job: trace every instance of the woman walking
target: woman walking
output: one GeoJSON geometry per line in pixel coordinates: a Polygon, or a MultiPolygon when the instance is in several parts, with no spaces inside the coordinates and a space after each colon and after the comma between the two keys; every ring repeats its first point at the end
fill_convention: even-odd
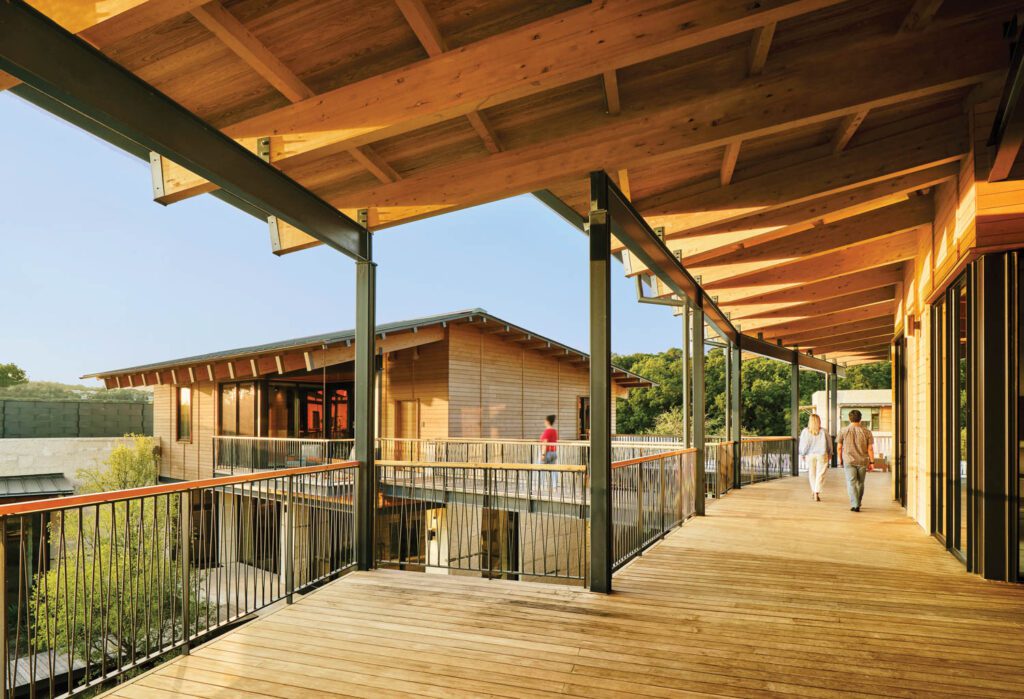
{"type": "Polygon", "coordinates": [[[808,421],[808,425],[801,433],[799,445],[799,455],[808,468],[808,476],[813,499],[817,502],[821,500],[820,495],[831,458],[832,448],[831,438],[826,430],[822,429],[820,416],[816,414],[811,414],[808,421]]]}

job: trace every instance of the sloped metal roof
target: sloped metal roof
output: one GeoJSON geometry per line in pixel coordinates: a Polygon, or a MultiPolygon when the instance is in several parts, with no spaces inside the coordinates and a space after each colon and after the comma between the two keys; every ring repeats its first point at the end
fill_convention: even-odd
{"type": "Polygon", "coordinates": [[[5,476],[0,477],[0,498],[24,497],[29,496],[49,496],[66,495],[74,492],[74,486],[62,473],[47,473],[45,474],[36,474],[5,476]]]}
{"type": "MultiPolygon", "coordinates": [[[[115,375],[164,370],[185,365],[202,364],[230,359],[236,359],[289,350],[316,348],[350,342],[355,339],[355,329],[333,332],[226,350],[84,375],[80,378],[102,378],[115,375]]],[[[378,339],[390,333],[403,332],[434,325],[473,319],[477,319],[523,333],[580,357],[590,359],[587,353],[538,334],[494,316],[481,308],[472,308],[449,313],[433,315],[376,325],[378,339]]],[[[646,385],[655,385],[651,380],[618,367],[612,367],[618,372],[646,385]]]]}

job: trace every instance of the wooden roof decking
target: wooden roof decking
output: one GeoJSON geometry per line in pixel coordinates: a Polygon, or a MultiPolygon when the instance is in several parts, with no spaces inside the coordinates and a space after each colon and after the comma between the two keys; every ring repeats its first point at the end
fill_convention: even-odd
{"type": "Polygon", "coordinates": [[[849,512],[840,472],[831,471],[822,503],[810,501],[804,478],[788,478],[734,491],[616,574],[614,595],[598,595],[566,586],[391,571],[355,572],[273,613],[230,632],[110,691],[109,697],[143,698],[179,696],[288,697],[311,696],[580,696],[603,697],[762,696],[1017,697],[1024,678],[1024,589],[1017,585],[991,582],[970,575],[890,499],[887,474],[869,474],[863,512],[849,512]]]}
{"type": "MultiPolygon", "coordinates": [[[[1001,28],[1019,6],[1014,0],[762,0],[694,0],[677,3],[648,0],[521,2],[510,0],[345,0],[217,1],[110,0],[98,18],[95,2],[34,0],[34,4],[129,69],[350,215],[365,208],[371,230],[531,191],[548,189],[584,216],[589,211],[588,171],[606,169],[652,226],[664,227],[667,240],[726,310],[745,317],[744,330],[803,319],[845,302],[866,298],[892,316],[902,265],[916,253],[912,240],[931,220],[935,185],[955,179],[959,161],[971,148],[966,107],[998,95],[1010,59],[1001,28]]],[[[210,191],[213,185],[164,161],[160,200],[169,203],[210,191]]],[[[879,355],[887,342],[874,346],[830,351],[830,358],[854,360],[879,355]]],[[[808,335],[787,329],[771,338],[821,353],[808,335]]],[[[316,244],[294,230],[284,237],[279,254],[316,244]]],[[[850,334],[869,310],[831,326],[835,335],[850,334]]]]}

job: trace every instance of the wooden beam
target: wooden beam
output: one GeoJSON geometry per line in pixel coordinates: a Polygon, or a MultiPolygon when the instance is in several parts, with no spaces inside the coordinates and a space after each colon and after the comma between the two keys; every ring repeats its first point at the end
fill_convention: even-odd
{"type": "Polygon", "coordinates": [[[774,340],[779,338],[783,339],[784,344],[791,344],[792,338],[797,337],[800,333],[822,328],[829,328],[838,333],[846,324],[873,319],[892,316],[894,304],[891,300],[878,303],[816,316],[757,328],[757,332],[762,333],[766,339],[774,340]]]}
{"type": "MultiPolygon", "coordinates": [[[[31,4],[69,32],[76,34],[93,45],[101,48],[113,44],[173,18],[189,12],[209,0],[110,0],[102,3],[95,0],[34,0],[31,4]]],[[[18,78],[0,72],[0,92],[20,84],[18,78]]]]}
{"type": "Polygon", "coordinates": [[[738,140],[726,144],[720,171],[720,182],[723,187],[731,183],[739,155],[742,141],[738,140]]]}
{"type": "Polygon", "coordinates": [[[881,242],[873,240],[837,251],[800,259],[764,270],[703,283],[706,290],[729,289],[740,289],[778,284],[805,283],[823,280],[915,258],[917,250],[917,231],[907,231],[883,238],[881,242]]]}
{"type": "Polygon", "coordinates": [[[248,65],[293,103],[314,97],[314,92],[290,69],[275,56],[229,11],[215,0],[192,10],[192,15],[208,30],[216,36],[248,65]]]}
{"type": "Polygon", "coordinates": [[[739,290],[723,298],[721,304],[725,308],[736,310],[740,307],[755,305],[770,305],[782,303],[807,302],[834,297],[857,291],[863,291],[900,282],[903,278],[903,271],[900,264],[892,264],[887,267],[865,271],[858,271],[815,282],[786,285],[780,289],[759,292],[756,288],[739,290]]]}
{"type": "Polygon", "coordinates": [[[606,71],[602,74],[606,101],[606,110],[609,115],[620,115],[621,107],[617,75],[615,70],[606,71]]]}
{"type": "Polygon", "coordinates": [[[436,24],[421,0],[395,0],[396,4],[427,53],[431,57],[439,55],[447,51],[447,45],[436,24]]]}
{"type": "MultiPolygon", "coordinates": [[[[643,115],[506,152],[492,158],[454,163],[408,175],[400,183],[328,196],[338,206],[351,206],[357,201],[383,206],[416,203],[443,203],[463,207],[548,187],[554,182],[580,178],[589,170],[611,166],[653,165],[743,138],[775,133],[831,119],[855,109],[890,104],[978,82],[978,69],[1006,62],[981,47],[984,57],[965,55],[962,60],[940,63],[918,53],[931,41],[945,47],[953,40],[959,45],[976,32],[959,27],[955,35],[940,30],[914,35],[915,41],[892,46],[883,44],[851,53],[841,50],[827,58],[819,54],[806,64],[790,63],[791,70],[765,87],[766,97],[756,97],[745,90],[722,90],[720,79],[715,81],[713,107],[703,97],[694,103],[673,101],[670,106],[643,115]],[[913,70],[890,71],[892,64],[902,62],[915,65],[913,70]],[[694,117],[695,110],[707,116],[708,120],[694,117]],[[748,109],[752,99],[760,108],[748,109]],[[835,91],[836,83],[849,87],[835,91]],[[678,128],[681,119],[689,128],[678,128]]],[[[714,192],[694,191],[694,207],[706,215],[689,217],[691,226],[772,207],[745,205],[734,200],[749,195],[751,188],[760,188],[759,202],[772,201],[774,206],[842,190],[943,162],[915,151],[925,134],[929,137],[923,151],[956,147],[951,159],[967,151],[967,129],[962,115],[956,121],[896,138],[882,149],[881,140],[855,149],[873,153],[889,163],[880,173],[866,173],[845,183],[835,172],[848,153],[819,162],[817,173],[799,173],[795,178],[758,177],[734,194],[737,184],[714,192]],[[775,197],[775,189],[795,185],[807,192],[775,197]],[[811,186],[823,172],[830,187],[811,186]],[[763,186],[767,179],[773,188],[767,198],[763,186]],[[955,128],[956,143],[951,146],[949,130],[955,128]],[[905,160],[916,161],[913,166],[901,166],[905,160]]],[[[679,213],[679,193],[648,198],[649,207],[639,206],[643,214],[679,213]]],[[[940,46],[928,46],[927,51],[940,50],[940,46]]]]}
{"type": "Polygon", "coordinates": [[[922,31],[930,25],[934,17],[942,5],[942,0],[915,0],[914,4],[902,23],[899,31],[904,33],[922,31]]]}
{"type": "MultiPolygon", "coordinates": [[[[825,194],[809,200],[803,200],[794,204],[690,228],[683,231],[687,236],[709,236],[727,233],[742,233],[743,237],[729,239],[727,243],[707,249],[703,257],[715,257],[717,248],[722,251],[737,250],[744,244],[753,245],[809,229],[815,226],[853,216],[889,203],[894,204],[906,198],[909,193],[931,187],[956,177],[959,172],[959,162],[951,162],[924,169],[897,175],[831,194],[825,194]]],[[[684,264],[695,264],[702,261],[701,255],[684,256],[684,264]]],[[[681,235],[677,228],[676,235],[669,234],[670,238],[681,235]]]]}
{"type": "Polygon", "coordinates": [[[627,199],[631,199],[631,187],[628,170],[626,168],[618,169],[617,176],[617,181],[619,189],[624,193],[627,199]]]}
{"type": "Polygon", "coordinates": [[[336,139],[357,145],[408,132],[480,109],[501,104],[617,69],[746,32],[767,24],[838,4],[839,0],[778,0],[755,3],[738,1],[667,4],[659,0],[634,0],[630,2],[592,3],[534,22],[414,64],[335,89],[316,98],[241,121],[226,130],[233,136],[337,130],[336,139]],[[437,90],[439,84],[458,85],[458,89],[437,90]],[[581,45],[587,45],[586,57],[581,59],[581,45]]]}
{"type": "Polygon", "coordinates": [[[833,329],[815,330],[795,336],[795,341],[799,341],[801,345],[810,348],[823,345],[857,340],[867,337],[882,335],[886,333],[893,334],[895,317],[890,316],[881,318],[860,321],[846,325],[841,332],[837,332],[833,329]]]}
{"type": "Polygon", "coordinates": [[[349,152],[356,161],[383,183],[391,183],[396,182],[402,178],[383,158],[381,158],[371,146],[367,145],[351,149],[349,152]]]}
{"type": "Polygon", "coordinates": [[[760,75],[763,72],[770,48],[776,29],[776,23],[773,22],[754,30],[749,53],[749,61],[748,74],[752,76],[760,75]]]}
{"type": "Polygon", "coordinates": [[[779,239],[822,225],[827,225],[885,205],[899,203],[908,195],[956,177],[960,169],[959,161],[897,176],[841,192],[820,197],[723,223],[685,231],[688,237],[679,239],[672,247],[685,246],[688,251],[683,258],[684,265],[695,266],[730,252],[779,239]]]}
{"type": "MultiPolygon", "coordinates": [[[[421,0],[396,0],[397,5],[429,57],[437,57],[448,50],[447,45],[438,27],[427,9],[421,0]]],[[[493,154],[501,151],[501,145],[494,131],[486,117],[478,109],[467,112],[466,117],[470,124],[480,137],[488,151],[493,154]]]]}
{"type": "Polygon", "coordinates": [[[824,344],[810,348],[816,355],[827,354],[832,354],[838,352],[846,352],[862,350],[866,347],[870,347],[887,344],[892,341],[893,333],[891,327],[888,332],[871,335],[867,335],[861,338],[838,343],[824,344]]]}
{"type": "Polygon", "coordinates": [[[474,111],[467,114],[466,117],[470,124],[480,137],[488,151],[493,154],[501,152],[502,149],[501,144],[490,122],[482,112],[474,111]]]}
{"type": "MultiPolygon", "coordinates": [[[[896,298],[895,284],[864,291],[860,291],[823,300],[772,308],[765,307],[763,311],[734,312],[731,319],[735,322],[744,321],[744,327],[748,326],[747,321],[754,321],[784,318],[797,318],[831,312],[896,298]]],[[[755,325],[749,325],[750,329],[754,329],[755,325]]]]}
{"type": "Polygon", "coordinates": [[[839,153],[844,150],[869,113],[869,109],[863,109],[843,117],[837,129],[832,141],[832,149],[833,153],[839,153]]]}
{"type": "Polygon", "coordinates": [[[890,235],[930,224],[934,216],[934,207],[931,197],[915,196],[902,202],[799,232],[784,238],[778,238],[767,242],[744,245],[721,256],[709,259],[696,267],[700,269],[717,266],[735,266],[741,263],[758,262],[769,262],[804,257],[861,243],[867,240],[890,235]]]}
{"type": "Polygon", "coordinates": [[[928,126],[921,127],[845,151],[837,156],[828,155],[797,163],[738,182],[729,187],[708,191],[708,183],[698,182],[638,200],[635,205],[649,221],[651,216],[676,215],[673,225],[666,225],[669,237],[686,229],[685,223],[695,226],[738,218],[845,191],[900,175],[958,160],[970,147],[966,118],[958,117],[928,126]]]}

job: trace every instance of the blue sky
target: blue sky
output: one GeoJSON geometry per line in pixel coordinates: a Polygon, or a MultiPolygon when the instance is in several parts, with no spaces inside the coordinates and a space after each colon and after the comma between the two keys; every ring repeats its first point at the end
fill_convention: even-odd
{"type": "MultiPolygon", "coordinates": [[[[354,264],[340,253],[321,247],[278,258],[271,254],[266,225],[207,195],[164,207],[153,202],[148,165],[8,94],[0,93],[0,130],[10,135],[0,159],[0,189],[4,218],[0,235],[0,296],[4,313],[0,325],[0,363],[12,361],[26,369],[31,379],[73,382],[86,373],[350,327],[354,324],[354,264]]],[[[587,349],[587,239],[530,196],[524,196],[383,231],[374,238],[378,266],[378,321],[385,322],[479,306],[499,317],[581,349],[587,349]]],[[[667,308],[639,305],[617,262],[613,275],[613,350],[619,352],[658,351],[679,343],[680,324],[667,308]]]]}

